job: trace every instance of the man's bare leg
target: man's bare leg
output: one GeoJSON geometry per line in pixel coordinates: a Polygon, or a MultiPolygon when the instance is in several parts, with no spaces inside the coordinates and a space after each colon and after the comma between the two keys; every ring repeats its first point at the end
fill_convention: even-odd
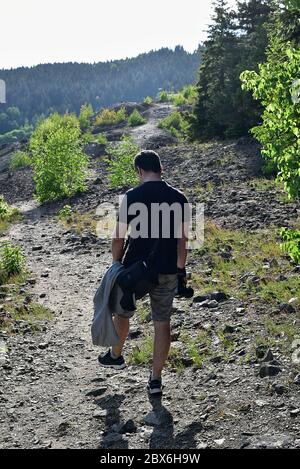
{"type": "Polygon", "coordinates": [[[167,359],[170,347],[170,320],[166,321],[154,321],[154,332],[155,330],[154,341],[153,363],[152,372],[152,379],[160,379],[161,377],[162,370],[167,359]]]}
{"type": "Polygon", "coordinates": [[[117,358],[121,356],[122,354],[122,350],[129,331],[129,318],[125,318],[117,315],[113,318],[114,325],[117,333],[120,339],[120,341],[119,345],[112,347],[112,350],[113,358],[117,358]]]}

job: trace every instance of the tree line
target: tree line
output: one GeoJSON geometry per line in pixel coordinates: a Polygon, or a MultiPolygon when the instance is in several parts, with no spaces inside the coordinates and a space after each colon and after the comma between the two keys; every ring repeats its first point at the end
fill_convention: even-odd
{"type": "Polygon", "coordinates": [[[31,68],[25,67],[9,70],[0,70],[0,78],[6,81],[7,99],[7,104],[0,104],[0,133],[4,134],[18,128],[31,124],[35,125],[38,120],[54,112],[62,114],[66,112],[74,112],[78,114],[83,103],[90,103],[95,110],[123,101],[141,101],[146,96],[155,96],[161,88],[177,90],[186,84],[195,81],[201,59],[202,51],[201,45],[194,53],[187,53],[182,46],[176,46],[174,50],[166,48],[142,54],[136,57],[92,64],[76,63],[61,63],[39,65],[31,68]]]}

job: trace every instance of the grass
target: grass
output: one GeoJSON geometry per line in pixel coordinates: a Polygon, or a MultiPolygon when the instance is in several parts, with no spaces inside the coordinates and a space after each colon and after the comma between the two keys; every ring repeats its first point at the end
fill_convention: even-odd
{"type": "Polygon", "coordinates": [[[5,310],[0,313],[0,330],[4,330],[9,333],[14,332],[14,328],[16,321],[26,321],[26,326],[29,327],[32,332],[40,330],[40,326],[39,321],[45,320],[49,320],[53,318],[53,313],[47,308],[42,305],[33,302],[25,305],[21,303],[17,304],[17,300],[14,300],[12,303],[5,306],[5,310]]]}
{"type": "Polygon", "coordinates": [[[135,365],[148,364],[151,362],[153,353],[153,337],[150,335],[148,335],[143,338],[143,340],[139,346],[135,346],[131,352],[128,357],[128,363],[135,365]]]}
{"type": "Polygon", "coordinates": [[[7,203],[2,195],[0,195],[0,235],[3,235],[8,229],[11,224],[19,220],[20,220],[21,216],[20,212],[15,208],[12,207],[7,203]]]}
{"type": "Polygon", "coordinates": [[[211,269],[211,277],[206,277],[195,272],[192,276],[194,287],[202,293],[206,293],[216,289],[216,285],[226,293],[239,299],[245,300],[253,297],[257,300],[267,302],[274,305],[279,303],[286,302],[292,297],[300,295],[299,280],[297,274],[291,274],[290,262],[280,249],[280,244],[274,229],[263,230],[252,233],[240,230],[223,229],[211,221],[207,221],[205,228],[205,235],[204,246],[200,249],[192,252],[194,259],[201,259],[202,268],[211,269]],[[289,273],[288,280],[277,281],[278,274],[289,273]]]}
{"type": "Polygon", "coordinates": [[[198,184],[197,184],[191,188],[188,188],[186,192],[189,196],[193,196],[202,201],[206,200],[207,196],[213,192],[215,185],[210,181],[202,185],[198,184]]]}
{"type": "Polygon", "coordinates": [[[75,231],[76,233],[81,234],[85,232],[96,234],[96,231],[98,220],[96,219],[94,211],[92,212],[81,213],[77,211],[72,211],[71,206],[65,205],[58,213],[58,217],[59,221],[63,224],[66,229],[75,231]]]}
{"type": "Polygon", "coordinates": [[[31,165],[31,159],[29,155],[25,152],[19,151],[13,154],[10,161],[10,168],[11,170],[15,170],[21,168],[30,167],[31,165]]]}

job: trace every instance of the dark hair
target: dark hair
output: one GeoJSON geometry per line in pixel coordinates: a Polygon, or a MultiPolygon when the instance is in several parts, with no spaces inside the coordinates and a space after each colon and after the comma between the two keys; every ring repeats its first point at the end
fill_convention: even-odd
{"type": "Polygon", "coordinates": [[[134,165],[136,169],[139,168],[144,170],[145,171],[157,173],[161,173],[162,169],[160,158],[158,154],[155,151],[151,150],[141,150],[136,156],[134,160],[134,165]]]}

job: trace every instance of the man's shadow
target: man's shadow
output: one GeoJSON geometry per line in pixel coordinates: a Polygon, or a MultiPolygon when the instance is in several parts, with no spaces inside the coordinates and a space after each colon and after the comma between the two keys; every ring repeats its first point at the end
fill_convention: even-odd
{"type": "Polygon", "coordinates": [[[155,423],[152,434],[151,433],[149,444],[149,449],[178,448],[182,449],[183,448],[189,449],[196,448],[197,444],[195,437],[203,428],[200,422],[193,422],[181,432],[174,437],[174,424],[172,414],[162,405],[162,397],[155,397],[149,396],[149,401],[152,407],[153,415],[155,419],[155,423]]]}
{"type": "MultiPolygon", "coordinates": [[[[105,425],[106,429],[109,429],[113,426],[117,426],[116,427],[122,423],[121,415],[120,411],[120,407],[122,403],[126,398],[126,396],[119,394],[107,396],[97,400],[96,403],[98,405],[104,410],[106,410],[105,425]]],[[[101,442],[100,443],[99,448],[109,448],[128,449],[128,441],[124,439],[124,435],[117,432],[116,433],[105,431],[101,442]]]]}

